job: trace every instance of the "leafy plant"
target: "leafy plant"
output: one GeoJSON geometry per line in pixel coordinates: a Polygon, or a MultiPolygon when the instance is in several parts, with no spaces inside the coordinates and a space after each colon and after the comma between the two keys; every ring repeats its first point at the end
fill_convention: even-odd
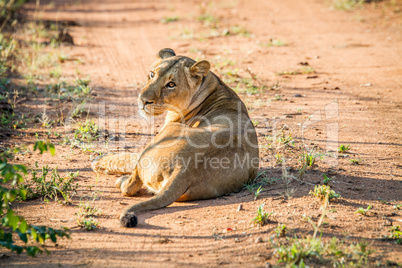
{"type": "Polygon", "coordinates": [[[294,238],[287,238],[285,243],[272,243],[275,249],[275,252],[278,257],[278,264],[282,263],[286,263],[288,267],[308,267],[308,264],[311,260],[312,264],[317,262],[329,267],[352,267],[356,266],[361,267],[365,267],[370,256],[374,251],[370,249],[368,243],[363,241],[355,244],[346,245],[334,237],[328,242],[321,241],[321,237],[317,238],[313,237],[301,238],[296,237],[294,238]]]}
{"type": "Polygon", "coordinates": [[[282,100],[282,96],[280,95],[275,95],[275,97],[269,100],[274,101],[281,101],[282,100]]]}
{"type": "Polygon", "coordinates": [[[331,190],[330,186],[326,185],[321,185],[317,186],[317,184],[314,188],[314,191],[310,191],[309,194],[318,198],[323,201],[326,197],[329,192],[329,197],[328,195],[329,200],[342,197],[337,193],[333,190],[331,190]]]}
{"type": "Polygon", "coordinates": [[[235,35],[239,35],[245,37],[250,37],[251,35],[251,33],[246,29],[240,26],[236,25],[237,26],[233,26],[227,29],[224,29],[222,35],[224,36],[235,35]]]}
{"type": "Polygon", "coordinates": [[[82,122],[78,122],[75,124],[74,135],[73,137],[69,136],[65,136],[62,145],[70,144],[71,148],[78,148],[85,152],[93,152],[93,146],[94,148],[93,142],[99,138],[100,134],[100,130],[94,119],[88,119],[82,122]]]}
{"type": "Polygon", "coordinates": [[[292,71],[282,71],[278,73],[275,74],[279,76],[290,75],[298,75],[302,73],[298,70],[294,70],[292,71]]]}
{"type": "Polygon", "coordinates": [[[330,182],[336,178],[332,177],[332,178],[329,177],[325,174],[323,174],[324,178],[323,183],[325,185],[329,185],[330,182]]]}
{"type": "Polygon", "coordinates": [[[349,151],[350,149],[350,145],[343,145],[343,144],[338,148],[338,152],[341,153],[345,153],[349,151]]]}
{"type": "Polygon", "coordinates": [[[97,194],[95,192],[92,196],[91,200],[87,201],[82,201],[81,199],[79,206],[78,205],[79,210],[77,213],[77,223],[80,227],[85,229],[89,231],[94,230],[100,225],[99,221],[95,220],[93,217],[99,216],[102,213],[100,209],[94,205],[94,203],[97,198],[97,194]]]}
{"type": "Polygon", "coordinates": [[[402,231],[401,227],[396,225],[397,226],[391,226],[389,230],[390,235],[388,236],[386,237],[391,240],[395,240],[395,243],[398,244],[402,245],[402,231]]]}
{"type": "Polygon", "coordinates": [[[294,146],[294,142],[293,138],[291,134],[286,135],[283,131],[277,139],[277,141],[280,145],[284,146],[288,146],[292,147],[294,146]]]}
{"type": "Polygon", "coordinates": [[[210,14],[204,13],[198,17],[198,21],[199,21],[203,22],[205,26],[209,26],[216,27],[219,22],[219,19],[216,17],[210,14]]]}
{"type": "Polygon", "coordinates": [[[302,166],[308,167],[312,167],[314,164],[316,159],[319,154],[315,153],[313,148],[310,152],[306,152],[302,154],[302,156],[301,160],[302,166]]]}
{"type": "Polygon", "coordinates": [[[351,10],[353,9],[357,6],[361,6],[366,2],[369,0],[333,0],[333,4],[336,9],[345,10],[351,10]]]}
{"type": "Polygon", "coordinates": [[[52,170],[50,180],[47,180],[47,176],[49,172],[48,165],[42,167],[41,173],[38,177],[38,171],[32,171],[32,186],[23,185],[24,188],[30,190],[32,198],[37,197],[43,197],[45,201],[48,198],[58,201],[58,197],[63,197],[65,205],[66,204],[70,203],[71,198],[76,192],[78,184],[74,185],[73,183],[74,179],[78,176],[78,171],[74,173],[70,173],[68,178],[61,177],[56,168],[52,170]]]}
{"type": "Polygon", "coordinates": [[[359,242],[355,245],[352,244],[351,246],[352,254],[354,253],[354,254],[359,257],[355,258],[358,260],[354,263],[352,261],[352,264],[357,264],[357,266],[362,266],[363,264],[366,266],[368,261],[369,255],[373,253],[374,251],[369,249],[369,247],[368,243],[363,240],[364,241],[359,242]]]}
{"type": "Polygon", "coordinates": [[[276,153],[274,157],[275,157],[277,165],[278,164],[279,164],[283,162],[284,160],[283,154],[279,153],[276,153]]]}
{"type": "Polygon", "coordinates": [[[372,207],[372,205],[370,205],[365,209],[362,207],[358,207],[360,208],[356,211],[355,212],[355,213],[359,213],[365,216],[372,207]]]}
{"type": "Polygon", "coordinates": [[[85,218],[77,219],[77,223],[80,227],[85,229],[89,231],[91,231],[97,229],[100,223],[92,218],[92,217],[88,218],[85,218]]]}
{"type": "Polygon", "coordinates": [[[180,18],[177,16],[173,16],[171,17],[166,17],[162,18],[160,22],[164,24],[166,24],[179,21],[180,18]]]}
{"type": "Polygon", "coordinates": [[[274,233],[275,232],[277,237],[286,237],[287,226],[284,224],[278,224],[278,226],[274,229],[274,233]]]}
{"type": "Polygon", "coordinates": [[[258,197],[262,190],[263,191],[264,190],[261,185],[254,193],[254,201],[256,201],[258,197]]]}
{"type": "Polygon", "coordinates": [[[294,70],[290,70],[282,71],[278,73],[276,73],[276,75],[281,76],[296,75],[300,75],[305,74],[303,75],[315,73],[315,69],[313,67],[309,66],[304,66],[303,68],[294,70]]]}
{"type": "Polygon", "coordinates": [[[314,238],[298,239],[297,237],[293,239],[289,239],[289,245],[274,244],[275,251],[279,258],[278,263],[286,263],[290,266],[301,267],[305,267],[305,259],[318,258],[319,261],[321,256],[325,250],[321,243],[321,238],[314,238]]]}
{"type": "MultiPolygon", "coordinates": [[[[322,241],[321,236],[317,237],[320,227],[323,223],[327,213],[329,194],[331,193],[327,192],[324,199],[326,200],[321,208],[322,212],[320,217],[316,225],[308,216],[307,221],[313,226],[314,232],[313,237],[299,238],[296,236],[293,238],[286,238],[285,243],[280,240],[275,243],[273,238],[271,238],[271,243],[275,249],[275,253],[278,257],[278,264],[282,263],[286,263],[286,267],[308,267],[306,262],[318,263],[327,267],[347,267],[367,265],[368,259],[373,252],[365,241],[362,241],[356,244],[351,244],[348,246],[343,242],[334,237],[328,242],[322,241]]],[[[281,230],[278,225],[277,234],[281,230]]]]}
{"type": "Polygon", "coordinates": [[[36,141],[38,142],[35,142],[33,150],[35,150],[34,151],[38,149],[40,151],[40,155],[41,154],[46,151],[49,151],[52,156],[56,155],[55,154],[55,148],[53,144],[49,142],[40,141],[36,141]]]}
{"type": "Polygon", "coordinates": [[[14,114],[4,113],[2,113],[0,117],[0,126],[6,126],[10,125],[10,124],[12,121],[14,117],[14,114]]]}
{"type": "Polygon", "coordinates": [[[56,67],[50,71],[49,76],[53,78],[59,79],[61,76],[61,68],[62,67],[58,66],[56,67]]]}
{"type": "Polygon", "coordinates": [[[217,71],[220,75],[225,83],[233,87],[236,92],[245,93],[249,95],[259,94],[264,90],[266,86],[260,80],[249,68],[244,71],[248,74],[244,74],[237,68],[231,67],[236,64],[236,63],[229,59],[224,60],[217,61],[213,63],[216,67],[217,71]]]}
{"type": "MultiPolygon", "coordinates": [[[[67,228],[55,229],[44,226],[36,226],[28,224],[21,216],[16,215],[10,204],[18,197],[24,200],[27,193],[25,189],[19,189],[18,186],[24,182],[23,175],[27,174],[27,169],[24,165],[10,164],[7,162],[11,155],[3,152],[0,156],[0,217],[1,221],[0,234],[0,246],[16,252],[19,254],[26,250],[28,255],[33,256],[48,250],[44,247],[45,241],[50,239],[53,243],[57,243],[57,237],[69,237],[69,231],[67,228]],[[26,245],[17,245],[14,240],[15,236],[17,236],[26,245]],[[35,244],[27,246],[26,244],[31,240],[35,244]],[[9,187],[3,187],[6,183],[9,187]]],[[[39,149],[41,154],[51,148],[50,144],[42,141],[39,141],[35,143],[34,149],[39,149]]]]}
{"type": "Polygon", "coordinates": [[[316,72],[314,68],[310,66],[305,66],[301,69],[301,73],[304,74],[312,74],[316,72]]]}
{"type": "Polygon", "coordinates": [[[94,119],[91,120],[87,119],[86,121],[77,123],[76,126],[74,138],[82,142],[87,142],[87,143],[91,142],[95,140],[99,137],[99,127],[94,120],[94,119]]]}
{"type": "Polygon", "coordinates": [[[75,92],[79,97],[88,98],[90,97],[92,93],[92,89],[89,85],[91,81],[92,80],[86,79],[77,79],[76,81],[77,85],[74,90],[74,94],[75,92]]]}
{"type": "Polygon", "coordinates": [[[254,223],[262,226],[268,223],[271,219],[271,217],[274,213],[275,212],[271,212],[269,213],[263,210],[265,204],[266,203],[262,204],[258,207],[257,216],[251,221],[254,222],[254,223]]]}
{"type": "Polygon", "coordinates": [[[400,210],[402,208],[402,204],[398,204],[393,206],[395,208],[393,209],[400,210]]]}
{"type": "Polygon", "coordinates": [[[85,201],[87,202],[81,201],[80,200],[79,208],[79,212],[76,214],[80,217],[84,217],[97,216],[101,214],[102,213],[95,205],[94,207],[94,203],[98,196],[94,195],[91,201],[85,201]]]}
{"type": "Polygon", "coordinates": [[[360,159],[350,159],[351,164],[359,165],[361,161],[360,159]]]}
{"type": "Polygon", "coordinates": [[[266,176],[266,171],[262,171],[264,172],[260,172],[255,179],[250,181],[246,184],[244,186],[250,193],[254,194],[256,200],[261,192],[265,189],[262,188],[267,185],[271,185],[279,181],[279,179],[271,177],[266,176]]]}
{"type": "Polygon", "coordinates": [[[384,200],[380,198],[378,198],[378,201],[383,204],[391,204],[385,200],[384,200]]]}

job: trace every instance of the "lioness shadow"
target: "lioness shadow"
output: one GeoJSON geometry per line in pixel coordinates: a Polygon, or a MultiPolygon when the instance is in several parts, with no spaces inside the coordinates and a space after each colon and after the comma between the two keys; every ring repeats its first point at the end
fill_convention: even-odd
{"type": "MultiPolygon", "coordinates": [[[[335,178],[330,187],[342,196],[336,202],[344,206],[349,206],[355,208],[362,206],[362,202],[354,202],[354,200],[359,201],[366,201],[367,203],[380,200],[401,200],[402,186],[401,181],[395,181],[384,180],[367,177],[362,177],[346,175],[339,173],[335,173],[330,176],[335,178]]],[[[285,202],[290,199],[310,196],[310,192],[317,185],[322,185],[323,181],[322,176],[323,172],[319,170],[315,170],[309,171],[303,179],[288,179],[281,178],[282,172],[281,168],[272,168],[264,170],[269,170],[269,177],[275,176],[281,179],[274,183],[265,185],[257,200],[263,200],[267,205],[274,199],[281,199],[285,202]]],[[[250,203],[254,202],[254,193],[246,189],[246,187],[239,192],[213,199],[203,200],[199,200],[188,202],[176,202],[168,207],[156,210],[144,212],[138,215],[139,225],[135,228],[142,229],[153,229],[158,230],[169,229],[169,227],[162,227],[148,223],[148,220],[157,215],[170,214],[209,207],[217,207],[236,204],[250,203]]],[[[126,203],[136,202],[131,200],[126,203]]]]}

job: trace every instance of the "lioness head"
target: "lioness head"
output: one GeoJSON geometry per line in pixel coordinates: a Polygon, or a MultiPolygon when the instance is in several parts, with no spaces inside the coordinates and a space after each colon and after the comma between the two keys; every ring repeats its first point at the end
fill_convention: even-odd
{"type": "Polygon", "coordinates": [[[148,75],[146,84],[139,95],[138,104],[141,115],[148,117],[151,115],[159,115],[165,112],[166,110],[181,114],[183,114],[189,111],[192,101],[204,78],[208,74],[210,67],[210,63],[204,60],[197,62],[189,58],[182,56],[176,56],[175,52],[171,49],[165,48],[158,52],[158,60],[152,64],[151,69],[148,75]]]}

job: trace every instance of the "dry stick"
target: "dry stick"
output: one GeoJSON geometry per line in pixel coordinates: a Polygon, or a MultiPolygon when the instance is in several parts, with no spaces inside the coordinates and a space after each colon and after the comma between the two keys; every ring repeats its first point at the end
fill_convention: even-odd
{"type": "MultiPolygon", "coordinates": [[[[261,193],[270,191],[282,189],[282,187],[278,187],[280,188],[267,189],[260,192],[261,193]]],[[[245,194],[244,195],[238,196],[235,197],[238,198],[239,198],[250,195],[253,193],[251,192],[245,194]]]]}
{"type": "Polygon", "coordinates": [[[319,230],[319,229],[323,222],[327,212],[327,207],[329,203],[329,201],[330,187],[329,189],[324,200],[324,203],[322,207],[321,206],[322,212],[321,216],[316,225],[314,223],[311,219],[308,219],[308,221],[311,225],[312,224],[314,231],[313,238],[315,238],[319,230]]]}
{"type": "Polygon", "coordinates": [[[1,32],[10,18],[12,13],[11,10],[12,5],[14,4],[15,0],[11,0],[11,1],[4,5],[3,10],[2,8],[1,13],[3,13],[4,9],[9,9],[9,10],[8,14],[0,28],[1,30],[1,32]]]}

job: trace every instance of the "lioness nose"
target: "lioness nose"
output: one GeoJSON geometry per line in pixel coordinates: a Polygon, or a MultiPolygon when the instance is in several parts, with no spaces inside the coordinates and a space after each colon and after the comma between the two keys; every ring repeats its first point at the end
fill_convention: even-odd
{"type": "Polygon", "coordinates": [[[142,97],[141,100],[142,101],[144,106],[145,106],[149,104],[154,104],[154,101],[152,100],[144,100],[142,97]]]}

